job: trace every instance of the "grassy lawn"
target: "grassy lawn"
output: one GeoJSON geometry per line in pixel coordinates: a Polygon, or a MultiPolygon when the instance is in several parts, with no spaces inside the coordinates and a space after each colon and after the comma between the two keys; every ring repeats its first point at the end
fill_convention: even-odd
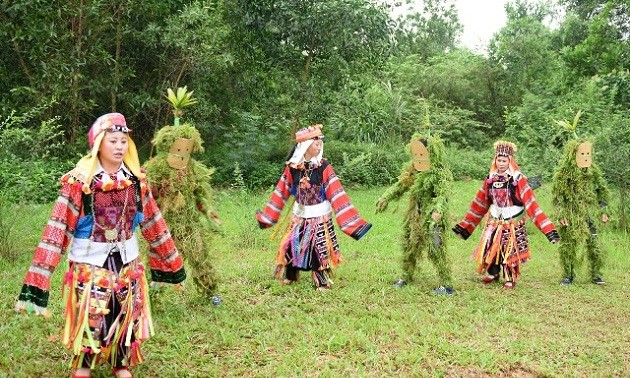
{"type": "MultiPolygon", "coordinates": [[[[374,228],[358,243],[338,231],[345,260],[335,273],[333,291],[315,292],[310,276],[306,274],[293,286],[281,286],[271,277],[278,240],[269,241],[274,230],[259,230],[252,214],[267,202],[267,193],[220,192],[216,199],[224,230],[214,241],[215,266],[221,272],[223,305],[215,308],[199,297],[190,281],[180,292],[168,288],[154,294],[153,309],[157,335],[144,344],[147,361],[134,370],[138,377],[293,377],[298,376],[359,377],[410,376],[417,377],[630,377],[630,294],[629,236],[602,229],[600,233],[609,256],[603,272],[608,285],[599,287],[589,282],[586,261],[580,268],[573,287],[560,287],[561,274],[556,248],[529,222],[533,260],[523,266],[523,275],[514,291],[502,291],[500,284],[481,285],[470,256],[479,236],[479,228],[467,242],[450,236],[448,242],[456,292],[451,298],[429,294],[438,283],[435,271],[426,259],[419,265],[414,284],[398,290],[391,285],[400,275],[400,234],[406,198],[392,203],[385,213],[375,215],[374,204],[384,188],[372,189],[347,188],[355,205],[374,228]]],[[[25,273],[50,210],[50,205],[16,208],[10,223],[20,249],[16,258],[0,258],[0,376],[21,377],[68,377],[69,355],[58,341],[63,324],[60,284],[65,266],[60,265],[55,273],[50,308],[54,316],[50,319],[13,313],[13,307],[25,273]]],[[[451,204],[452,223],[459,221],[478,187],[478,182],[457,182],[451,204]]],[[[543,210],[551,214],[549,184],[536,191],[543,210]]],[[[93,376],[108,377],[111,371],[101,366],[93,376]]]]}

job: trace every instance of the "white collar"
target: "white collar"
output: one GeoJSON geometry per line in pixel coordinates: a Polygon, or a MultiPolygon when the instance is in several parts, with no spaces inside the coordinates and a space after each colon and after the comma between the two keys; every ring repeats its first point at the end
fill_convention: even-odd
{"type": "MultiPolygon", "coordinates": [[[[313,138],[308,140],[304,141],[297,144],[293,153],[289,160],[285,164],[291,164],[291,166],[296,166],[305,161],[304,156],[306,150],[310,147],[314,140],[313,138]]],[[[323,146],[319,154],[311,158],[309,162],[319,165],[321,162],[323,154],[323,146]]]]}
{"type": "MultiPolygon", "coordinates": [[[[116,178],[119,180],[125,179],[125,178],[130,176],[131,174],[130,170],[128,169],[124,163],[123,164],[122,162],[120,167],[116,172],[116,178]]],[[[98,164],[95,174],[95,176],[102,173],[106,173],[103,175],[103,180],[106,181],[110,180],[110,178],[109,173],[104,170],[99,161],[98,164]]]]}

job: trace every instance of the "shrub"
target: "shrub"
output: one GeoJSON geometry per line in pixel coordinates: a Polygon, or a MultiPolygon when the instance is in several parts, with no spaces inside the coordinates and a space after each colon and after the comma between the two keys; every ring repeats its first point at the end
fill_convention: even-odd
{"type": "Polygon", "coordinates": [[[369,186],[382,186],[389,185],[396,181],[400,173],[401,168],[404,162],[409,158],[403,147],[379,146],[372,144],[356,144],[348,143],[332,142],[326,146],[331,147],[324,152],[345,185],[355,184],[369,186]]]}
{"type": "Polygon", "coordinates": [[[493,158],[492,149],[489,147],[482,152],[470,149],[459,149],[452,147],[446,147],[447,156],[447,160],[449,164],[455,180],[468,180],[472,179],[477,180],[482,180],[488,175],[491,159],[493,158]]]}
{"type": "Polygon", "coordinates": [[[10,160],[5,158],[0,160],[0,194],[4,195],[14,203],[20,202],[29,203],[49,203],[55,200],[58,196],[59,184],[59,178],[69,170],[73,164],[55,159],[51,159],[45,162],[40,160],[24,161],[17,159],[10,160]]]}
{"type": "Polygon", "coordinates": [[[254,164],[243,165],[244,179],[247,188],[252,189],[274,187],[276,184],[284,168],[284,161],[274,162],[261,161],[254,164]]]}
{"type": "Polygon", "coordinates": [[[74,165],[70,161],[77,153],[77,148],[63,143],[62,139],[65,128],[59,124],[59,117],[54,117],[41,122],[37,126],[32,126],[32,120],[45,111],[48,105],[33,108],[24,114],[18,115],[13,112],[0,121],[0,194],[13,203],[47,203],[52,201],[57,197],[60,177],[74,165]]]}

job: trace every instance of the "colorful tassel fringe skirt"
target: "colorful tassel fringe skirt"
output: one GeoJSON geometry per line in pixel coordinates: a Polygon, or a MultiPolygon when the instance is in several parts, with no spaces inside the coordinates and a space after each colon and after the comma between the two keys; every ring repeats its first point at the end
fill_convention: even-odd
{"type": "Polygon", "coordinates": [[[488,268],[492,265],[500,265],[504,267],[504,275],[509,275],[512,280],[516,281],[520,275],[520,264],[524,263],[531,258],[525,222],[527,218],[523,215],[509,220],[501,220],[493,218],[489,218],[484,228],[479,243],[474,252],[473,257],[477,264],[477,272],[481,274],[486,273],[488,268]]]}
{"type": "Polygon", "coordinates": [[[328,216],[309,218],[301,218],[296,216],[292,216],[291,222],[287,230],[283,236],[277,253],[276,260],[278,264],[277,275],[279,275],[283,267],[290,266],[303,270],[325,271],[335,267],[341,262],[342,258],[337,239],[332,219],[328,216]]]}
{"type": "Polygon", "coordinates": [[[72,368],[87,367],[93,368],[97,363],[110,363],[113,367],[134,366],[143,361],[140,344],[154,334],[148,295],[148,287],[144,272],[144,266],[136,260],[126,265],[122,264],[120,256],[109,257],[105,268],[83,263],[71,263],[64,282],[65,314],[65,326],[62,341],[73,354],[72,368]]]}

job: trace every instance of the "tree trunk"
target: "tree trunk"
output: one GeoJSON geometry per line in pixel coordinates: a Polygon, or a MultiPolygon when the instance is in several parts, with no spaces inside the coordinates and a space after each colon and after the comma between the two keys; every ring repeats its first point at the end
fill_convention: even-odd
{"type": "MultiPolygon", "coordinates": [[[[71,113],[71,128],[69,138],[69,142],[72,146],[75,144],[78,133],[78,129],[80,124],[79,110],[80,92],[79,87],[80,68],[75,65],[72,76],[70,105],[71,113]]],[[[75,49],[74,53],[75,57],[75,62],[81,61],[82,52],[83,26],[83,16],[84,4],[83,0],[80,0],[77,8],[79,13],[72,21],[73,33],[75,37],[75,49]]]]}

